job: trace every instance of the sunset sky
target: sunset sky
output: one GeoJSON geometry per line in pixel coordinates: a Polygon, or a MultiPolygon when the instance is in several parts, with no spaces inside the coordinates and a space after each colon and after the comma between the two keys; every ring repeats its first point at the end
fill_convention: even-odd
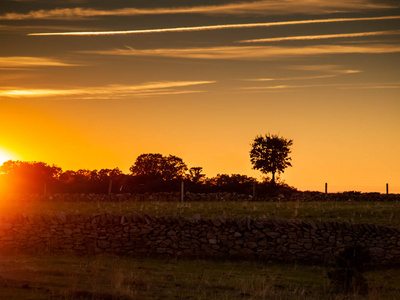
{"type": "Polygon", "coordinates": [[[118,167],[126,174],[138,155],[145,153],[171,154],[182,158],[189,167],[202,166],[208,178],[219,174],[243,174],[260,178],[260,172],[252,169],[249,156],[250,146],[255,136],[270,133],[293,139],[292,165],[282,176],[286,183],[301,190],[323,190],[326,181],[330,191],[345,191],[384,192],[388,182],[392,193],[400,193],[400,5],[398,1],[372,0],[307,0],[203,1],[173,0],[167,1],[17,0],[1,0],[0,10],[0,163],[9,158],[27,161],[41,161],[61,167],[65,170],[113,168],[118,167]]]}

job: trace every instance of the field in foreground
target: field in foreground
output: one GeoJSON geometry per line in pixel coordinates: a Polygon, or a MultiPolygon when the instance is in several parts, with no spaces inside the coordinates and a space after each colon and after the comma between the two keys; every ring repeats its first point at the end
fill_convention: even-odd
{"type": "Polygon", "coordinates": [[[339,294],[331,291],[324,267],[314,266],[275,264],[257,261],[178,260],[172,259],[104,256],[81,257],[54,255],[40,255],[30,256],[18,254],[8,255],[0,254],[0,299],[158,299],[399,299],[400,295],[400,269],[396,268],[371,271],[365,273],[369,286],[369,294],[364,296],[339,294]]]}
{"type": "MultiPolygon", "coordinates": [[[[75,256],[43,254],[29,255],[0,253],[0,299],[168,299],[338,299],[400,299],[400,267],[370,270],[365,273],[369,286],[369,294],[364,296],[333,293],[330,288],[325,267],[294,264],[278,264],[259,261],[187,260],[168,258],[130,257],[104,256],[104,255],[81,257],[75,256]]],[[[26,202],[22,201],[2,203],[1,215],[18,213],[27,214],[57,214],[61,211],[68,213],[100,214],[108,211],[117,214],[141,213],[156,216],[176,216],[191,217],[196,213],[208,218],[223,216],[261,218],[299,219],[306,221],[347,221],[353,223],[372,223],[385,226],[400,227],[400,207],[398,202],[190,202],[186,203],[172,202],[55,202],[48,201],[26,202]]]]}
{"type": "Polygon", "coordinates": [[[63,202],[45,201],[25,202],[21,200],[1,204],[1,215],[16,213],[29,214],[33,213],[48,214],[57,214],[62,211],[66,213],[100,214],[106,212],[111,212],[117,214],[130,214],[134,213],[148,214],[156,217],[165,216],[181,216],[190,218],[197,214],[209,218],[215,218],[221,216],[239,217],[250,216],[254,219],[259,218],[297,219],[305,221],[346,221],[352,223],[367,223],[400,228],[400,202],[283,202],[179,202],[63,202]]]}

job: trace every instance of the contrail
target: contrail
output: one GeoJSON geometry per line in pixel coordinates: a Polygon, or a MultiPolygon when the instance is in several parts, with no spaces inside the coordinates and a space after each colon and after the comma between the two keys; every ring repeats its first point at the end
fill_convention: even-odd
{"type": "Polygon", "coordinates": [[[239,43],[246,43],[269,42],[274,42],[294,40],[309,40],[322,39],[345,38],[356,37],[373,36],[392,35],[396,35],[400,34],[400,30],[394,30],[390,31],[386,31],[366,32],[357,33],[337,34],[319,35],[297,36],[284,37],[272,38],[254,39],[246,40],[239,41],[239,43]]]}
{"type": "Polygon", "coordinates": [[[277,26],[294,25],[307,24],[322,23],[345,22],[358,21],[381,20],[387,20],[400,19],[400,16],[385,16],[381,17],[350,18],[325,19],[315,20],[286,21],[282,22],[252,23],[244,24],[211,25],[207,26],[183,27],[154,29],[136,30],[114,31],[103,31],[81,32],[65,32],[43,33],[30,33],[27,35],[34,36],[69,36],[92,35],[114,35],[129,34],[152,33],[177,32],[196,31],[217,30],[228,29],[243,28],[266,27],[277,26]]]}

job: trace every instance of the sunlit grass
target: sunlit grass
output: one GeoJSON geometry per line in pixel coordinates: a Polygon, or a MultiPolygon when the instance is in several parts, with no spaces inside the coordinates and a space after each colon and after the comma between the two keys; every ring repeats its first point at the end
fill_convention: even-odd
{"type": "Polygon", "coordinates": [[[31,202],[18,201],[3,203],[0,215],[12,213],[35,214],[57,214],[62,211],[66,213],[99,214],[106,212],[111,212],[117,214],[129,214],[136,213],[147,214],[158,217],[163,216],[181,216],[190,218],[197,214],[207,218],[224,217],[239,217],[250,216],[255,219],[262,218],[297,219],[305,221],[346,221],[352,223],[372,223],[384,226],[400,227],[400,207],[399,202],[288,202],[215,202],[71,202],[58,202],[47,200],[31,202]]]}

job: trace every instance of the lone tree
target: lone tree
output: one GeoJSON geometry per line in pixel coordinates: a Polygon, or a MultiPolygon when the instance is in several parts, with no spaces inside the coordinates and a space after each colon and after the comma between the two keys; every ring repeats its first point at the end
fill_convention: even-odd
{"type": "Polygon", "coordinates": [[[253,169],[259,170],[265,174],[272,173],[272,183],[275,184],[275,173],[279,173],[284,172],[284,169],[291,165],[291,158],[287,156],[292,152],[290,148],[293,144],[293,140],[283,138],[276,135],[272,135],[268,133],[265,137],[261,136],[256,136],[252,144],[252,148],[250,152],[251,163],[253,164],[253,169]]]}

